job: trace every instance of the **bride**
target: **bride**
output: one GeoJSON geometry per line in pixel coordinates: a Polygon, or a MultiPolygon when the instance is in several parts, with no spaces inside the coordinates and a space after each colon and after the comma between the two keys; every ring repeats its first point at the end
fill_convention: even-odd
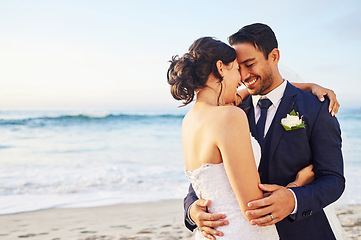
{"type": "MultiPolygon", "coordinates": [[[[205,37],[197,40],[190,47],[188,53],[184,54],[181,58],[173,57],[167,74],[168,82],[171,86],[171,93],[176,100],[183,100],[184,105],[191,103],[196,96],[196,101],[192,109],[185,116],[182,125],[182,136],[184,159],[187,176],[191,182],[198,197],[211,200],[207,210],[211,213],[221,213],[226,215],[228,225],[220,227],[216,230],[222,231],[222,239],[279,239],[275,225],[264,227],[255,226],[249,223],[250,218],[244,213],[251,208],[246,205],[252,200],[263,198],[263,194],[258,186],[260,179],[257,169],[261,156],[259,144],[250,134],[247,117],[243,110],[231,104],[237,100],[237,88],[242,84],[235,50],[226,44],[211,37],[205,37]]],[[[313,180],[312,165],[299,172],[298,176],[293,183],[299,186],[306,184],[313,180]]],[[[195,239],[205,239],[201,231],[197,230],[195,239]]]]}

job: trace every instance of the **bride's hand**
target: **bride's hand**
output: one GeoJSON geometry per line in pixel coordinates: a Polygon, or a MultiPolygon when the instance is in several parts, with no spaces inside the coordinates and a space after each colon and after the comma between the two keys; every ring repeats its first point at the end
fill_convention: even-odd
{"type": "Polygon", "coordinates": [[[330,99],[329,110],[329,112],[333,115],[331,116],[336,116],[340,105],[336,98],[336,95],[333,90],[325,88],[316,84],[312,84],[311,87],[311,93],[317,96],[322,103],[324,100],[324,96],[326,96],[330,99]]]}
{"type": "Polygon", "coordinates": [[[249,96],[249,93],[247,89],[245,88],[243,88],[237,91],[238,101],[238,103],[236,100],[236,106],[237,106],[242,103],[243,99],[244,99],[249,96]]]}
{"type": "Polygon", "coordinates": [[[313,164],[310,165],[302,169],[297,173],[296,178],[293,182],[288,184],[286,187],[292,187],[303,186],[310,183],[314,181],[314,177],[315,175],[313,171],[313,164]]]}
{"type": "Polygon", "coordinates": [[[215,240],[215,236],[223,236],[223,233],[214,229],[216,227],[227,225],[228,225],[228,221],[222,219],[226,218],[226,215],[222,214],[215,214],[207,213],[207,207],[210,203],[210,200],[199,199],[192,204],[189,210],[189,215],[192,220],[197,226],[198,228],[206,238],[210,239],[215,240]]]}
{"type": "Polygon", "coordinates": [[[318,98],[322,103],[325,99],[325,95],[329,98],[330,102],[329,107],[329,112],[330,112],[332,116],[336,116],[337,113],[340,106],[339,102],[337,100],[336,95],[333,90],[325,88],[319,85],[312,83],[298,83],[292,82],[291,84],[297,87],[313,94],[318,97],[318,98]]]}
{"type": "Polygon", "coordinates": [[[247,90],[245,89],[240,89],[242,90],[238,90],[236,94],[236,98],[234,102],[228,105],[232,105],[236,106],[240,105],[243,101],[243,99],[245,99],[249,94],[247,90]]]}

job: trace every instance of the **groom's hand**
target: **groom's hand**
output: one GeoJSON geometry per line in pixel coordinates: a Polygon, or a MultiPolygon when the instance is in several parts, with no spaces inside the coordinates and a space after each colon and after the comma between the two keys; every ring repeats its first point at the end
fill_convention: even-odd
{"type": "Polygon", "coordinates": [[[259,187],[262,190],[268,192],[267,196],[261,199],[252,201],[248,203],[248,207],[253,210],[247,210],[246,213],[250,218],[250,223],[253,225],[266,226],[274,224],[282,220],[291,214],[295,207],[295,200],[292,192],[288,189],[282,186],[276,185],[260,184],[259,187]]]}
{"type": "Polygon", "coordinates": [[[228,225],[228,221],[222,219],[226,218],[226,214],[212,214],[207,212],[207,206],[209,206],[210,202],[210,200],[199,199],[192,204],[189,211],[189,215],[192,220],[197,226],[198,228],[206,238],[210,239],[215,240],[215,236],[223,236],[223,233],[214,229],[216,227],[227,225],[228,225]]]}

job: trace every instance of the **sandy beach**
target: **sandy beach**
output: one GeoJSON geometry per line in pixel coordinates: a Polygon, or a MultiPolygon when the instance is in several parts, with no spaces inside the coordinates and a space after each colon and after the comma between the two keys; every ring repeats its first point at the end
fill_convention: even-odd
{"type": "Polygon", "coordinates": [[[0,215],[0,240],[6,240],[22,239],[51,240],[118,240],[135,239],[139,240],[158,239],[193,239],[192,234],[184,227],[183,220],[183,200],[171,200],[151,203],[124,204],[109,206],[90,208],[79,208],[51,209],[25,213],[5,215],[0,215]]]}
{"type": "MultiPolygon", "coordinates": [[[[111,206],[88,208],[77,208],[51,209],[24,213],[4,215],[0,215],[0,239],[5,240],[23,239],[50,240],[120,240],[179,239],[193,239],[193,234],[184,227],[183,220],[183,200],[171,200],[151,203],[122,204],[111,206]]],[[[337,210],[337,213],[345,232],[346,239],[360,239],[361,235],[361,205],[350,205],[337,210]]]]}

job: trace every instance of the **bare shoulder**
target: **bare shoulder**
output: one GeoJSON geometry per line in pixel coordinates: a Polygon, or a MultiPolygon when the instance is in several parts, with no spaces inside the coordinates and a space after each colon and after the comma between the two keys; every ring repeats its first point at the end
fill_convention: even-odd
{"type": "Polygon", "coordinates": [[[242,123],[245,121],[247,121],[247,117],[245,113],[241,108],[233,106],[221,106],[223,107],[219,107],[217,115],[218,120],[222,123],[227,123],[233,125],[233,124],[242,123]]]}
{"type": "Polygon", "coordinates": [[[214,116],[215,124],[216,124],[215,129],[214,128],[216,134],[227,135],[237,132],[242,131],[249,131],[248,128],[248,122],[247,117],[244,111],[241,109],[237,107],[233,106],[222,106],[217,109],[217,111],[214,116]]]}
{"type": "Polygon", "coordinates": [[[216,124],[213,129],[213,133],[215,137],[217,146],[222,149],[228,149],[233,144],[238,145],[242,142],[249,141],[246,139],[250,137],[249,130],[248,120],[246,115],[244,111],[238,107],[230,106],[219,107],[217,116],[215,116],[216,120],[216,124]]]}

